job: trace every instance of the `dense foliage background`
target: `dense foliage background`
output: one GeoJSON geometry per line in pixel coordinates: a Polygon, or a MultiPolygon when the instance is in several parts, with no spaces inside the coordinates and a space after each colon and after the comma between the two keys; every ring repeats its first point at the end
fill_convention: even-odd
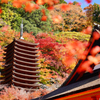
{"type": "MultiPolygon", "coordinates": [[[[45,5],[44,6],[42,5],[39,6],[39,9],[35,10],[30,13],[31,12],[26,12],[24,8],[24,4],[22,7],[23,8],[19,8],[13,7],[13,6],[10,1],[8,4],[2,4],[1,7],[3,11],[1,15],[0,15],[2,19],[3,19],[6,24],[6,25],[10,25],[13,30],[14,28],[14,30],[19,32],[20,30],[20,25],[22,21],[23,18],[24,29],[24,33],[25,32],[31,33],[30,32],[34,35],[35,35],[39,32],[49,32],[53,31],[56,32],[61,31],[59,32],[64,31],[76,31],[78,32],[87,27],[86,16],[84,12],[83,13],[81,6],[77,3],[79,2],[73,2],[70,6],[70,10],[66,11],[62,11],[60,8],[63,3],[65,3],[66,4],[64,0],[61,0],[58,4],[54,6],[54,10],[49,11],[45,5]],[[61,23],[54,23],[52,22],[52,18],[54,15],[58,15],[62,16],[63,19],[62,19],[61,23]],[[42,9],[46,10],[45,11],[45,15],[47,16],[47,20],[46,21],[42,21],[41,19],[43,15],[42,9]]],[[[35,5],[35,2],[34,3],[35,5]]]]}
{"type": "Polygon", "coordinates": [[[45,7],[41,5],[39,9],[34,11],[30,13],[29,12],[25,12],[25,10],[23,8],[19,9],[18,9],[14,7],[13,7],[11,3],[7,4],[2,4],[1,9],[2,7],[3,13],[2,12],[1,17],[4,21],[6,24],[7,25],[11,26],[11,28],[19,32],[20,30],[20,25],[22,21],[23,18],[23,23],[24,27],[23,31],[26,32],[30,33],[30,32],[34,35],[35,35],[39,32],[43,32],[45,31],[50,32],[51,30],[51,26],[50,28],[51,24],[51,20],[48,15],[49,13],[49,12],[45,7]],[[41,21],[41,19],[42,15],[43,15],[41,11],[43,9],[44,9],[46,14],[48,17],[47,21],[41,21]]]}
{"type": "Polygon", "coordinates": [[[71,5],[70,6],[70,10],[64,11],[62,11],[60,7],[62,5],[60,4],[54,6],[54,10],[50,11],[50,14],[51,16],[58,15],[62,16],[63,19],[62,19],[61,23],[53,23],[52,22],[54,31],[74,31],[78,32],[83,31],[81,30],[87,27],[87,22],[85,13],[83,12],[81,6],[77,4],[77,1],[75,4],[75,2],[71,5]]]}
{"type": "Polygon", "coordinates": [[[100,5],[95,3],[93,5],[91,4],[87,7],[84,8],[84,9],[86,12],[87,19],[88,25],[94,25],[92,24],[96,23],[100,24],[100,5]]]}
{"type": "MultiPolygon", "coordinates": [[[[15,38],[19,39],[20,33],[20,25],[23,19],[24,31],[23,36],[25,40],[34,43],[39,43],[39,62],[40,64],[36,67],[40,67],[39,72],[40,70],[39,76],[40,74],[40,83],[38,84],[43,84],[41,85],[47,88],[45,89],[41,89],[41,88],[36,91],[32,93],[27,92],[23,90],[19,90],[14,88],[15,87],[7,88],[5,86],[5,91],[1,91],[0,93],[4,93],[0,96],[0,100],[8,100],[8,99],[12,100],[16,98],[20,100],[29,100],[29,99],[37,97],[41,95],[45,95],[45,94],[54,90],[60,86],[65,80],[69,75],[75,66],[79,59],[85,58],[84,57],[84,51],[88,44],[87,42],[89,41],[90,35],[92,29],[89,25],[93,25],[94,22],[100,22],[99,20],[100,14],[99,16],[100,8],[98,4],[90,5],[84,9],[87,11],[84,13],[79,3],[75,1],[72,3],[68,3],[63,0],[59,0],[61,1],[59,3],[58,0],[50,0],[53,2],[49,2],[49,1],[45,3],[41,2],[36,2],[40,0],[35,0],[30,3],[32,3],[36,6],[34,10],[32,10],[28,7],[34,7],[31,5],[27,5],[28,6],[25,10],[26,5],[25,5],[24,6],[25,1],[21,6],[16,0],[13,0],[14,2],[10,2],[11,0],[0,0],[0,5],[2,10],[0,10],[1,14],[0,15],[0,69],[4,69],[2,67],[4,59],[3,60],[4,54],[3,56],[4,50],[3,52],[4,47],[12,42],[14,38],[15,38]],[[58,87],[54,86],[55,84],[59,86],[58,87]],[[65,12],[64,8],[65,10],[67,6],[67,10],[65,12]],[[36,4],[41,4],[39,5],[35,5],[36,4]],[[82,34],[85,33],[87,34],[82,34]]],[[[85,1],[90,2],[90,0],[85,1]]],[[[31,0],[27,0],[28,2],[31,0]]],[[[20,0],[17,1],[21,2],[20,0]]],[[[0,76],[3,77],[5,76],[0,76]]]]}

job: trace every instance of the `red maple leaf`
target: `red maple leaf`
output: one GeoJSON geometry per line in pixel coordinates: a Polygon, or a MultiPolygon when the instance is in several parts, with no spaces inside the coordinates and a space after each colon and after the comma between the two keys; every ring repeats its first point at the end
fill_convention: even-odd
{"type": "Polygon", "coordinates": [[[35,8],[34,4],[29,2],[25,4],[25,8],[24,8],[26,12],[30,12],[31,13],[35,8]]]}
{"type": "Polygon", "coordinates": [[[43,5],[44,4],[44,0],[36,0],[36,3],[40,5],[43,5]]]}
{"type": "Polygon", "coordinates": [[[45,14],[45,9],[42,9],[41,11],[43,14],[44,16],[45,14]]]}
{"type": "Polygon", "coordinates": [[[97,32],[93,32],[93,37],[96,41],[97,40],[100,38],[100,34],[97,32]]]}
{"type": "Polygon", "coordinates": [[[93,71],[91,67],[90,68],[91,62],[89,61],[84,61],[79,67],[77,71],[79,72],[77,73],[85,72],[86,71],[92,73],[93,71]]]}
{"type": "Polygon", "coordinates": [[[39,5],[35,4],[34,5],[35,9],[39,9],[40,8],[39,5]]]}
{"type": "Polygon", "coordinates": [[[54,8],[53,6],[50,6],[46,9],[51,10],[55,9],[54,8]]]}
{"type": "Polygon", "coordinates": [[[89,26],[87,28],[82,30],[82,33],[86,34],[90,34],[92,32],[92,28],[93,27],[89,26]]]}
{"type": "Polygon", "coordinates": [[[0,15],[2,13],[2,9],[0,7],[0,15]]]}
{"type": "Polygon", "coordinates": [[[56,23],[60,23],[62,21],[62,17],[59,15],[55,15],[53,18],[53,22],[56,23]]]}
{"type": "Polygon", "coordinates": [[[69,55],[65,56],[65,57],[62,61],[65,66],[69,66],[70,65],[74,62],[75,62],[76,59],[73,57],[69,55]]]}
{"type": "Polygon", "coordinates": [[[99,60],[94,56],[88,56],[88,60],[95,64],[95,65],[99,63],[99,60]]]}
{"type": "Polygon", "coordinates": [[[67,11],[70,10],[70,5],[68,4],[62,4],[61,7],[62,12],[63,11],[67,11]]]}
{"type": "Polygon", "coordinates": [[[95,55],[100,52],[100,47],[98,46],[96,46],[92,48],[90,52],[92,55],[95,55]]]}
{"type": "Polygon", "coordinates": [[[47,20],[47,16],[45,15],[43,15],[41,19],[41,21],[46,21],[47,20]]]}
{"type": "Polygon", "coordinates": [[[8,0],[1,0],[1,3],[8,3],[8,0]]]}
{"type": "Polygon", "coordinates": [[[59,3],[59,0],[55,0],[53,1],[54,3],[55,4],[59,3]]]}
{"type": "Polygon", "coordinates": [[[22,3],[20,1],[16,0],[14,0],[12,3],[14,7],[19,8],[23,7],[22,6],[22,3]]]}
{"type": "Polygon", "coordinates": [[[91,3],[93,1],[91,0],[84,0],[88,3],[91,3]]]}

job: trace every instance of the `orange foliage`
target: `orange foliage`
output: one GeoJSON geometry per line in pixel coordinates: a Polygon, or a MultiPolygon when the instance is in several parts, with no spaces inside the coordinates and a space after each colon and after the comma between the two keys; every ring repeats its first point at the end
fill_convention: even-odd
{"type": "Polygon", "coordinates": [[[87,71],[91,73],[93,72],[92,68],[90,67],[91,63],[90,61],[85,61],[85,63],[84,61],[78,69],[78,72],[81,73],[87,71]]]}
{"type": "Polygon", "coordinates": [[[70,65],[74,62],[76,62],[76,59],[73,57],[69,55],[66,55],[64,59],[62,61],[65,66],[69,66],[70,65]]]}
{"type": "Polygon", "coordinates": [[[88,56],[88,59],[92,64],[93,62],[96,66],[98,64],[99,60],[97,57],[93,56],[88,56]]]}
{"type": "Polygon", "coordinates": [[[82,33],[87,34],[91,34],[92,30],[92,28],[93,27],[89,26],[87,28],[82,30],[82,33]]]}
{"type": "Polygon", "coordinates": [[[48,10],[53,10],[55,8],[52,6],[47,7],[48,10]]]}
{"type": "Polygon", "coordinates": [[[59,2],[59,0],[53,0],[54,4],[58,4],[59,2]]]}
{"type": "Polygon", "coordinates": [[[44,4],[44,0],[36,0],[36,3],[40,5],[43,5],[44,4]]]}
{"type": "Polygon", "coordinates": [[[89,6],[84,8],[85,11],[86,9],[86,13],[88,25],[92,25],[93,23],[93,19],[92,21],[93,17],[94,7],[91,3],[89,6]]]}
{"type": "Polygon", "coordinates": [[[67,11],[70,10],[70,5],[68,4],[62,4],[61,7],[62,12],[63,11],[67,11]]]}
{"type": "Polygon", "coordinates": [[[45,9],[43,9],[40,11],[44,14],[43,15],[41,19],[41,21],[46,21],[47,20],[47,16],[45,14],[45,9]]]}
{"type": "Polygon", "coordinates": [[[35,4],[34,5],[35,9],[39,9],[39,5],[35,4]]]}
{"type": "Polygon", "coordinates": [[[8,3],[8,0],[1,0],[1,3],[8,3]]]}
{"type": "MultiPolygon", "coordinates": [[[[12,0],[12,2],[13,6],[17,8],[21,8],[24,3],[25,7],[26,8],[24,8],[26,12],[30,12],[30,13],[35,9],[39,9],[39,6],[37,5],[41,5],[47,4],[48,5],[48,9],[51,10],[53,10],[53,7],[54,5],[59,3],[59,0],[35,0],[36,4],[38,4],[36,5],[31,2],[31,1],[35,1],[34,0],[12,0]]],[[[71,3],[67,4],[62,4],[61,6],[61,10],[64,11],[68,11],[70,8],[71,3]]],[[[8,0],[1,0],[1,3],[8,3],[8,0]]],[[[90,0],[85,0],[89,3],[92,1],[90,0]]],[[[78,2],[77,5],[80,5],[78,2]]],[[[45,21],[45,20],[44,19],[44,21],[45,21]]]]}
{"type": "Polygon", "coordinates": [[[24,8],[26,12],[30,12],[31,13],[35,8],[34,4],[29,2],[25,4],[25,8],[24,8]]]}
{"type": "Polygon", "coordinates": [[[56,16],[52,16],[54,17],[52,18],[54,23],[61,23],[62,19],[63,18],[59,15],[54,15],[56,16]]]}
{"type": "Polygon", "coordinates": [[[93,38],[96,40],[98,40],[100,38],[100,34],[98,32],[94,32],[93,34],[93,38]]]}
{"type": "Polygon", "coordinates": [[[17,0],[14,0],[12,3],[14,7],[19,8],[23,7],[22,6],[21,2],[17,0]]]}
{"type": "Polygon", "coordinates": [[[90,50],[91,55],[95,55],[100,52],[100,47],[98,46],[94,46],[96,47],[93,47],[91,51],[90,50]]]}
{"type": "Polygon", "coordinates": [[[76,5],[68,4],[57,4],[59,5],[55,5],[53,10],[51,12],[50,10],[50,15],[53,20],[52,25],[53,23],[52,27],[53,25],[54,30],[57,30],[60,31],[58,30],[63,31],[81,31],[82,29],[87,27],[87,22],[85,14],[82,10],[82,9],[79,5],[78,7],[76,3],[76,5]],[[61,17],[59,19],[58,15],[59,16],[61,17]],[[56,16],[58,17],[54,17],[55,16],[56,16]],[[62,21],[61,19],[62,17],[62,21]],[[61,21],[61,25],[60,23],[61,21]]]}
{"type": "Polygon", "coordinates": [[[45,15],[43,15],[41,19],[41,21],[46,21],[47,20],[47,16],[45,15]]]}

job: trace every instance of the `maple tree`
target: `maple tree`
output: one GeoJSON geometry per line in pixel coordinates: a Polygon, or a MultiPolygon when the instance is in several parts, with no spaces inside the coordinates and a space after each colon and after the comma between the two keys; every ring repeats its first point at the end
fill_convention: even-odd
{"type": "Polygon", "coordinates": [[[99,18],[100,20],[100,5],[95,3],[93,5],[93,11],[94,9],[93,13],[92,17],[93,15],[92,19],[93,17],[93,22],[95,22],[99,24],[100,22],[99,18]]]}
{"type": "Polygon", "coordinates": [[[47,31],[51,31],[51,26],[50,28],[51,24],[51,21],[49,17],[48,18],[48,13],[49,13],[47,9],[45,7],[41,6],[41,8],[39,5],[39,9],[35,10],[30,13],[29,12],[25,12],[24,8],[18,9],[12,6],[10,2],[9,4],[2,4],[1,8],[2,8],[3,11],[1,15],[0,15],[2,19],[3,19],[6,24],[6,25],[10,25],[12,29],[17,30],[15,31],[20,31],[20,25],[23,18],[23,25],[24,25],[23,29],[24,33],[25,31],[29,33],[32,32],[33,34],[34,35],[41,31],[41,32],[45,31],[49,32],[47,31]],[[44,14],[40,11],[42,11],[43,8],[45,11],[45,15],[44,14]],[[43,15],[44,15],[44,17],[42,17],[43,15]],[[44,20],[45,18],[45,22],[44,20]],[[9,9],[6,9],[7,8],[9,9]]]}
{"type": "Polygon", "coordinates": [[[87,12],[86,13],[88,25],[93,25],[95,23],[100,23],[99,19],[100,17],[99,12],[100,14],[100,8],[99,4],[94,3],[93,5],[91,4],[83,9],[87,12]]]}
{"type": "Polygon", "coordinates": [[[91,3],[89,6],[84,8],[84,10],[88,10],[86,12],[87,19],[87,23],[88,25],[92,25],[93,23],[93,19],[92,21],[93,17],[93,7],[91,3]]]}
{"type": "MultiPolygon", "coordinates": [[[[24,8],[25,11],[31,13],[33,11],[39,9],[40,8],[39,5],[44,5],[47,4],[47,8],[49,8],[49,10],[53,10],[54,8],[52,7],[60,2],[64,2],[64,1],[59,1],[59,0],[51,0],[51,1],[47,0],[45,2],[44,0],[1,0],[1,3],[8,3],[9,4],[9,2],[12,2],[12,4],[14,7],[16,7],[16,8],[24,8]],[[31,1],[34,1],[34,2],[31,1]],[[34,3],[34,2],[36,2],[34,3]],[[36,3],[36,4],[35,3],[36,3]],[[24,5],[24,6],[23,6],[24,5]]],[[[77,31],[78,30],[79,31],[79,28],[77,28],[78,26],[80,27],[80,24],[78,25],[76,23],[78,23],[78,22],[74,23],[74,26],[72,25],[71,27],[65,26],[66,29],[70,28],[70,30],[76,30],[77,31]],[[75,28],[72,28],[72,26],[75,28]],[[75,25],[77,25],[76,27],[75,25]]],[[[62,11],[65,11],[71,8],[69,6],[68,4],[62,4],[61,9],[62,11]]],[[[63,17],[64,21],[62,19],[63,25],[57,25],[57,27],[59,26],[60,27],[60,32],[61,30],[64,30],[64,24],[66,24],[66,22],[68,22],[68,20],[67,21],[65,21],[65,19],[63,17]],[[62,26],[63,28],[61,29],[61,26],[62,26]],[[65,23],[64,23],[65,22],[65,23]]],[[[53,22],[58,23],[58,21],[60,22],[61,21],[61,18],[60,17],[57,17],[55,18],[55,17],[53,18],[53,22]]],[[[42,21],[47,21],[48,17],[46,17],[47,15],[43,14],[43,17],[41,17],[41,19],[42,21]]],[[[86,0],[87,3],[90,3],[91,2],[91,0],[86,0]]],[[[81,27],[86,27],[84,25],[83,26],[81,25],[81,27]]],[[[78,2],[77,5],[80,5],[78,2]]],[[[62,17],[62,15],[60,15],[62,17]]],[[[71,4],[71,3],[68,3],[71,4]]],[[[69,23],[70,23],[70,20],[69,23]]],[[[84,18],[82,20],[84,19],[84,18]]],[[[72,24],[72,22],[71,23],[72,24]]],[[[58,15],[59,16],[59,15],[58,15]]],[[[67,23],[68,24],[68,23],[67,23]]],[[[56,27],[56,26],[55,26],[56,27]]]]}
{"type": "Polygon", "coordinates": [[[86,20],[87,22],[86,18],[85,13],[82,12],[82,9],[79,5],[78,7],[76,3],[76,5],[70,4],[58,4],[60,5],[55,5],[54,8],[54,10],[50,11],[50,14],[52,18],[53,16],[53,20],[56,20],[52,22],[53,26],[52,26],[55,31],[57,30],[60,31],[81,31],[82,29],[87,27],[87,23],[86,20]],[[61,18],[57,17],[60,16],[61,16],[61,18]],[[56,19],[55,17],[56,15],[56,19]],[[62,21],[61,19],[62,17],[62,21]],[[57,23],[58,22],[60,23],[57,23]]]}
{"type": "Polygon", "coordinates": [[[40,64],[39,67],[41,67],[40,72],[41,77],[40,78],[42,83],[47,84],[53,83],[56,82],[54,81],[59,78],[58,77],[59,75],[63,77],[61,78],[65,78],[66,76],[66,74],[70,73],[74,67],[77,61],[78,58],[79,60],[81,56],[82,57],[84,58],[84,54],[83,52],[86,45],[88,45],[84,42],[80,42],[76,40],[72,39],[69,40],[66,36],[61,34],[58,35],[54,34],[56,35],[50,34],[51,35],[44,33],[40,33],[36,35],[36,42],[40,43],[39,44],[39,47],[41,52],[40,53],[40,58],[38,58],[42,60],[40,60],[40,64]],[[54,80],[50,80],[52,76],[52,79],[56,79],[54,80]],[[76,46],[76,42],[77,44],[77,49],[76,46]],[[82,47],[83,49],[81,49],[82,47]]]}
{"type": "MultiPolygon", "coordinates": [[[[26,6],[24,8],[26,12],[29,11],[30,12],[35,9],[38,9],[39,8],[38,5],[42,5],[47,4],[48,7],[50,7],[54,5],[59,3],[59,0],[50,0],[52,1],[46,0],[1,0],[1,3],[7,3],[11,1],[14,7],[21,8],[23,4],[24,5],[26,6]],[[33,1],[37,4],[35,4],[30,1],[33,1]]],[[[91,0],[86,0],[87,3],[91,3],[91,0]]],[[[61,0],[60,2],[65,2],[61,0]]]]}

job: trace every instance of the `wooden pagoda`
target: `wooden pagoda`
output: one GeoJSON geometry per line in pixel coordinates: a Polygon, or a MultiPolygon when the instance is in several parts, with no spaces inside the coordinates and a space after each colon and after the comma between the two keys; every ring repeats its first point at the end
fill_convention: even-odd
{"type": "MultiPolygon", "coordinates": [[[[86,56],[86,59],[84,60],[79,60],[78,64],[76,66],[70,75],[66,80],[61,86],[61,87],[54,91],[44,96],[34,99],[31,100],[100,100],[100,77],[99,79],[100,73],[100,65],[99,63],[96,67],[93,63],[91,66],[92,69],[94,70],[92,74],[88,72],[83,71],[85,72],[78,73],[78,69],[79,69],[81,64],[88,59],[87,58],[86,56]]],[[[87,56],[89,55],[90,55],[90,53],[91,49],[95,46],[100,46],[100,27],[97,25],[95,25],[90,39],[90,44],[88,48],[88,52],[87,56]],[[93,36],[94,31],[99,33],[99,39],[94,41],[93,36]]],[[[99,55],[100,53],[100,52],[98,53],[99,55]]]]}
{"type": "Polygon", "coordinates": [[[23,88],[28,91],[35,91],[40,85],[36,83],[39,82],[38,77],[39,79],[39,75],[36,75],[40,72],[36,70],[40,68],[36,66],[39,64],[37,63],[38,59],[38,46],[37,48],[38,43],[31,43],[26,41],[22,39],[14,39],[13,42],[5,47],[5,53],[6,51],[5,55],[4,60],[5,58],[5,63],[3,67],[4,67],[2,71],[1,69],[1,75],[5,76],[2,79],[1,84],[13,85],[14,87],[23,88]]]}

